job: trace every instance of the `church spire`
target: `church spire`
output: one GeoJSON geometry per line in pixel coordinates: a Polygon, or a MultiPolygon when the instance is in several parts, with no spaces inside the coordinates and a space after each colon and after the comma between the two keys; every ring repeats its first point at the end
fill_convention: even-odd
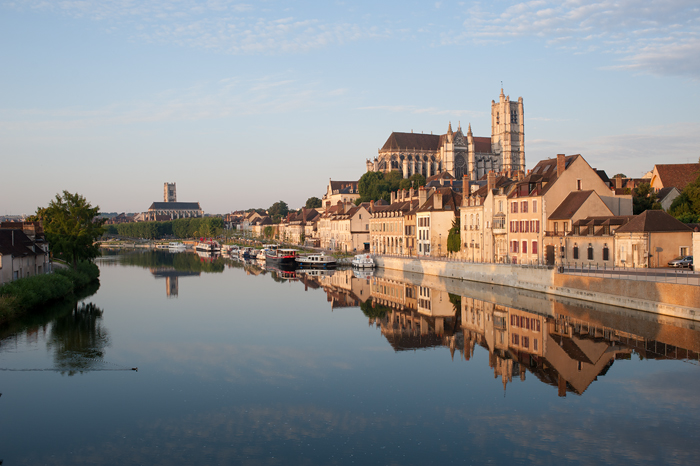
{"type": "Polygon", "coordinates": [[[471,125],[469,122],[468,127],[467,135],[468,133],[468,135],[472,135],[472,132],[471,125]]]}
{"type": "Polygon", "coordinates": [[[453,134],[453,131],[451,126],[451,122],[450,121],[448,125],[448,129],[447,133],[449,134],[453,134]]]}

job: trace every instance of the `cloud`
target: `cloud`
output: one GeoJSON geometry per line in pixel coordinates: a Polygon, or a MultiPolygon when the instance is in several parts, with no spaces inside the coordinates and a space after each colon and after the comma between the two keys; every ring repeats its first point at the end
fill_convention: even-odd
{"type": "Polygon", "coordinates": [[[250,115],[275,114],[297,111],[305,111],[331,105],[334,98],[339,98],[349,91],[345,89],[322,90],[319,82],[302,82],[292,79],[281,79],[277,76],[267,76],[255,79],[227,78],[214,83],[202,83],[188,88],[166,90],[145,100],[116,103],[97,108],[68,107],[55,109],[17,108],[0,108],[0,134],[14,134],[24,131],[69,130],[141,123],[154,123],[166,121],[193,121],[250,115]]]}
{"type": "Polygon", "coordinates": [[[572,50],[579,53],[604,52],[620,55],[620,68],[630,68],[658,75],[688,76],[696,79],[700,78],[700,65],[697,58],[700,47],[700,8],[695,0],[592,0],[569,0],[561,2],[546,0],[535,0],[513,4],[502,10],[486,10],[478,3],[467,10],[463,23],[463,30],[455,35],[443,35],[443,43],[456,43],[469,40],[479,43],[490,42],[507,42],[522,37],[541,38],[548,45],[572,50]]]}
{"type": "Polygon", "coordinates": [[[272,54],[292,52],[301,52],[334,44],[342,44],[360,39],[385,35],[379,28],[361,26],[342,20],[325,21],[317,18],[297,18],[289,15],[281,8],[274,11],[257,8],[251,4],[225,0],[212,0],[201,2],[190,0],[139,2],[128,0],[92,0],[48,2],[41,0],[20,0],[3,4],[7,7],[61,15],[103,23],[107,32],[125,31],[131,38],[154,43],[168,43],[235,54],[272,54]],[[274,16],[281,11],[284,16],[274,16]]]}

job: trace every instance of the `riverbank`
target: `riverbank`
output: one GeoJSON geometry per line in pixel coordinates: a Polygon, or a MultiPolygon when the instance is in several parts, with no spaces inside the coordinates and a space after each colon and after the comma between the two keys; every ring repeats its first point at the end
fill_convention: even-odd
{"type": "Polygon", "coordinates": [[[590,277],[557,272],[556,268],[515,265],[472,263],[427,259],[386,256],[376,256],[375,260],[378,267],[409,273],[417,273],[530,290],[560,296],[644,311],[656,314],[700,321],[700,287],[691,285],[630,280],[626,279],[590,277]]]}
{"type": "Polygon", "coordinates": [[[99,268],[92,262],[80,262],[76,269],[70,268],[60,268],[49,274],[44,274],[18,279],[0,286],[0,323],[4,323],[10,320],[30,312],[40,306],[72,296],[98,279],[99,275],[99,268]]]}

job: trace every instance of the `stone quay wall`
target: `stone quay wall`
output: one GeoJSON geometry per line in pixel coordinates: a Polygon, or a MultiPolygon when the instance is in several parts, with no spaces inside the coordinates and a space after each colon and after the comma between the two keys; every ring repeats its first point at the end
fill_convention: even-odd
{"type": "Polygon", "coordinates": [[[516,265],[473,263],[388,256],[376,256],[375,260],[378,267],[402,272],[422,274],[517,288],[571,298],[644,311],[656,314],[700,321],[700,286],[582,276],[559,273],[553,268],[531,267],[516,265]]]}

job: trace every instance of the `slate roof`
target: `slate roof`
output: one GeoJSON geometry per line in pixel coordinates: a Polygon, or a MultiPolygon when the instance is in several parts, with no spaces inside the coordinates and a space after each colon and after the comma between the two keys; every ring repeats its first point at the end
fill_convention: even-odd
{"type": "MultiPolygon", "coordinates": [[[[557,158],[539,161],[537,164],[524,179],[518,182],[516,188],[509,194],[508,198],[527,197],[531,195],[544,195],[551,187],[557,179],[557,158]]],[[[581,155],[575,155],[565,156],[565,170],[581,155]]]]}
{"type": "MultiPolygon", "coordinates": [[[[380,151],[395,151],[405,149],[412,149],[430,151],[438,151],[441,146],[445,143],[445,135],[440,135],[417,133],[412,133],[392,132],[380,151]]],[[[475,153],[492,153],[491,137],[473,137],[475,153]]]]}
{"type": "Polygon", "coordinates": [[[693,230],[690,227],[676,219],[662,210],[646,210],[616,230],[617,233],[646,232],[689,232],[693,230]]]}
{"type": "Polygon", "coordinates": [[[389,151],[405,149],[415,149],[435,151],[439,150],[441,136],[432,134],[412,133],[392,132],[382,148],[381,151],[389,151]]]}
{"type": "Polygon", "coordinates": [[[689,184],[697,179],[700,174],[700,163],[691,163],[689,164],[657,164],[655,167],[661,181],[664,187],[676,187],[680,192],[689,184]]]}
{"type": "Polygon", "coordinates": [[[342,193],[344,194],[359,193],[358,186],[358,181],[332,181],[331,179],[330,183],[331,193],[333,194],[342,193]]]}
{"type": "Polygon", "coordinates": [[[34,243],[22,230],[10,229],[0,229],[0,255],[11,255],[15,257],[43,255],[45,253],[38,246],[33,248],[37,251],[35,253],[32,249],[34,243]]]}
{"type": "Polygon", "coordinates": [[[425,203],[417,209],[417,212],[446,211],[450,210],[457,213],[462,200],[461,194],[448,187],[438,188],[432,193],[428,197],[425,203]],[[442,195],[442,209],[438,210],[434,208],[434,197],[439,191],[442,195]]]}
{"type": "Polygon", "coordinates": [[[588,191],[573,191],[566,197],[549,217],[549,220],[567,220],[571,218],[595,192],[590,190],[588,191]]]}
{"type": "Polygon", "coordinates": [[[665,187],[658,191],[657,195],[657,199],[660,201],[664,200],[669,194],[675,190],[680,191],[679,189],[674,186],[668,186],[670,187],[665,187]]]}
{"type": "Polygon", "coordinates": [[[200,206],[199,202],[153,202],[149,209],[149,210],[202,210],[200,206]]]}

